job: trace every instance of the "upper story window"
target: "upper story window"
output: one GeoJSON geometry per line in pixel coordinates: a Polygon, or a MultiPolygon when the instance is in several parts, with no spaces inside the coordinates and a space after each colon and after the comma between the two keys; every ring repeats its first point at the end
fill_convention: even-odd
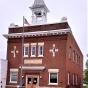
{"type": "Polygon", "coordinates": [[[44,49],[44,42],[40,42],[39,44],[38,42],[38,57],[43,57],[44,49]]]}
{"type": "Polygon", "coordinates": [[[28,57],[29,53],[29,45],[28,44],[24,44],[24,57],[28,57]]]}
{"type": "Polygon", "coordinates": [[[38,48],[38,56],[43,56],[43,45],[39,45],[38,48]]]}
{"type": "Polygon", "coordinates": [[[73,60],[75,63],[75,51],[73,51],[73,60]]]}
{"type": "Polygon", "coordinates": [[[76,62],[78,65],[78,54],[76,54],[76,62]]]}
{"type": "Polygon", "coordinates": [[[78,61],[80,67],[80,56],[79,58],[79,63],[78,61]]]}
{"type": "Polygon", "coordinates": [[[69,51],[69,59],[71,59],[72,49],[70,46],[69,51]]]}
{"type": "Polygon", "coordinates": [[[37,46],[33,45],[31,47],[31,57],[35,57],[36,55],[36,47],[37,46]]]}

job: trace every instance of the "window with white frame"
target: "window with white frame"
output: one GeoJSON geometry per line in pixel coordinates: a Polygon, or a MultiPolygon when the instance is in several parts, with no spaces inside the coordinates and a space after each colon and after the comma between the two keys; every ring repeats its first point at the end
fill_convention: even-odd
{"type": "Polygon", "coordinates": [[[70,85],[70,72],[68,72],[68,85],[70,85]]]}
{"type": "Polygon", "coordinates": [[[28,57],[29,51],[29,46],[24,46],[24,57],[28,57]]]}
{"type": "Polygon", "coordinates": [[[43,48],[44,46],[43,45],[39,45],[38,48],[38,56],[43,56],[43,48]]]}
{"type": "Polygon", "coordinates": [[[18,72],[10,72],[10,82],[17,83],[18,77],[18,72]]]}
{"type": "Polygon", "coordinates": [[[36,46],[32,45],[31,48],[31,56],[34,56],[35,58],[36,54],[36,46]]]}
{"type": "Polygon", "coordinates": [[[73,51],[73,60],[75,63],[75,51],[73,51]]]}
{"type": "Polygon", "coordinates": [[[53,85],[58,84],[58,73],[49,73],[49,84],[53,85]]]}
{"type": "Polygon", "coordinates": [[[75,75],[73,73],[73,86],[75,83],[75,75]]]}
{"type": "Polygon", "coordinates": [[[72,48],[70,46],[69,53],[69,59],[71,59],[72,48]]]}

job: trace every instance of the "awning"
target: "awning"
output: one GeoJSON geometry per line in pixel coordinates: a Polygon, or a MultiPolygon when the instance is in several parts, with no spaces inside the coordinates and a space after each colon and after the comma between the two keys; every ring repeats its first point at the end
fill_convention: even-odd
{"type": "MultiPolygon", "coordinates": [[[[45,66],[22,66],[22,70],[44,70],[45,68],[45,66]]],[[[19,68],[21,69],[21,65],[19,68]]]]}

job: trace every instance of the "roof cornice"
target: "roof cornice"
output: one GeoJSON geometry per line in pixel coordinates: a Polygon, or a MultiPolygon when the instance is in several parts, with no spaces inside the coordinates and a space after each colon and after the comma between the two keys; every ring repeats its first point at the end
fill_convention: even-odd
{"type": "Polygon", "coordinates": [[[63,34],[72,33],[70,28],[66,29],[60,29],[54,30],[42,31],[28,32],[20,33],[16,33],[4,34],[3,36],[8,39],[9,38],[19,38],[24,36],[25,37],[31,37],[38,36],[42,36],[55,35],[63,34]]]}

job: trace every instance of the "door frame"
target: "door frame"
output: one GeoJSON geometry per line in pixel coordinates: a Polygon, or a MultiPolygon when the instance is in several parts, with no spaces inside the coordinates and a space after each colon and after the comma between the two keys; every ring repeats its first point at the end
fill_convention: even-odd
{"type": "Polygon", "coordinates": [[[32,78],[33,77],[37,77],[37,86],[39,86],[39,76],[37,75],[26,75],[26,88],[27,88],[27,82],[28,84],[27,80],[28,82],[28,77],[32,78]]]}

